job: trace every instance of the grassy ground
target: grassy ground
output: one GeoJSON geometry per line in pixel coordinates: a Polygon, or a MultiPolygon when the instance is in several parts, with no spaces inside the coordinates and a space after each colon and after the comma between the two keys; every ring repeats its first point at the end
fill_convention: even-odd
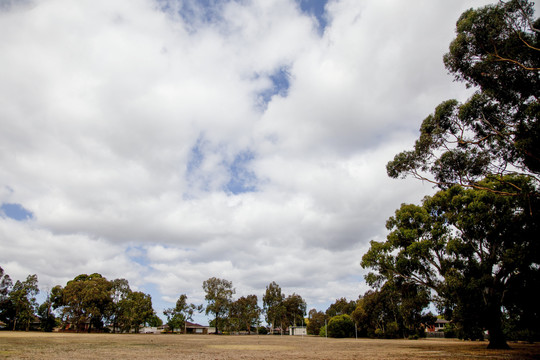
{"type": "Polygon", "coordinates": [[[317,337],[265,336],[164,335],[128,334],[71,334],[49,333],[0,332],[0,359],[188,359],[371,359],[469,359],[540,359],[540,344],[511,344],[512,350],[504,351],[486,350],[487,342],[467,342],[449,339],[391,340],[351,339],[328,339],[317,337]]]}

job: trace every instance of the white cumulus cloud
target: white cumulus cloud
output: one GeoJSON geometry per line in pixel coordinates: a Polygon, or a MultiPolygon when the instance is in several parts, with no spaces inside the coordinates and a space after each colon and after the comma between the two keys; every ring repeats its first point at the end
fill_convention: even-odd
{"type": "Polygon", "coordinates": [[[416,202],[434,189],[415,180],[392,180],[386,176],[385,164],[397,153],[413,145],[421,121],[444,99],[466,97],[468,92],[448,75],[441,60],[453,36],[455,22],[463,10],[489,3],[482,0],[436,1],[329,0],[326,6],[326,26],[321,32],[316,17],[302,12],[299,2],[286,0],[216,2],[210,9],[195,1],[135,0],[102,1],[31,0],[22,2],[2,2],[0,9],[0,203],[19,204],[33,215],[23,222],[0,216],[0,266],[16,280],[35,272],[44,288],[64,283],[78,274],[98,272],[108,278],[127,278],[134,287],[151,293],[157,309],[170,306],[181,293],[188,293],[188,301],[205,302],[201,283],[213,275],[233,281],[238,296],[256,294],[260,299],[270,281],[277,281],[288,295],[295,292],[306,298],[309,307],[322,308],[339,297],[355,298],[367,290],[359,263],[371,240],[386,238],[385,221],[402,202],[416,202]]]}

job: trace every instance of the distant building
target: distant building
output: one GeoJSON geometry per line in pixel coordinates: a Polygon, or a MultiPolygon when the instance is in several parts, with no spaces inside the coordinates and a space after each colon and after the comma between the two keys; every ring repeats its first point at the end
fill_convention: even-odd
{"type": "Polygon", "coordinates": [[[440,319],[438,318],[435,323],[434,325],[427,326],[426,328],[426,332],[440,332],[444,331],[445,325],[451,322],[443,319],[440,319]]]}
{"type": "Polygon", "coordinates": [[[293,326],[289,327],[289,335],[293,335],[300,336],[307,335],[307,330],[305,326],[293,326]]]}
{"type": "MultiPolygon", "coordinates": [[[[162,330],[163,332],[163,327],[155,327],[141,326],[139,332],[145,334],[161,334],[162,330]]],[[[132,332],[134,332],[133,330],[132,332]]]]}
{"type": "Polygon", "coordinates": [[[185,332],[183,333],[190,334],[208,334],[209,332],[209,327],[186,321],[185,324],[185,332]]]}

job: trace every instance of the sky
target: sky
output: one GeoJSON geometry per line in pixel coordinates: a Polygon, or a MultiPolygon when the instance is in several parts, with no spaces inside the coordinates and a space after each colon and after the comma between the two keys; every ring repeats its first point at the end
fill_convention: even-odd
{"type": "MultiPolygon", "coordinates": [[[[158,315],[173,305],[180,294],[186,294],[190,303],[205,304],[202,282],[213,276],[232,281],[237,297],[255,294],[261,300],[267,285],[275,280],[286,295],[300,294],[309,307],[323,311],[338,298],[356,299],[368,289],[360,262],[371,240],[382,241],[386,236],[385,222],[402,203],[416,203],[434,191],[431,185],[412,179],[389,179],[385,167],[394,155],[413,146],[421,122],[442,101],[453,98],[464,100],[471,93],[444,68],[442,58],[453,38],[456,20],[464,10],[494,2],[479,0],[251,0],[0,0],[0,266],[16,281],[36,273],[43,291],[83,274],[100,273],[108,279],[127,278],[132,289],[150,293],[158,315]]],[[[195,319],[200,323],[209,323],[204,314],[195,319]]]]}

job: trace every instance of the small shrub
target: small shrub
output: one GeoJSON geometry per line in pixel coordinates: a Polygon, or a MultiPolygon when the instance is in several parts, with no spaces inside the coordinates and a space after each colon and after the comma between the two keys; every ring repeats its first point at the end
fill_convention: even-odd
{"type": "Polygon", "coordinates": [[[355,326],[353,321],[350,316],[345,314],[346,315],[339,315],[331,318],[327,326],[328,336],[336,338],[342,338],[353,337],[355,332],[355,326]]]}

